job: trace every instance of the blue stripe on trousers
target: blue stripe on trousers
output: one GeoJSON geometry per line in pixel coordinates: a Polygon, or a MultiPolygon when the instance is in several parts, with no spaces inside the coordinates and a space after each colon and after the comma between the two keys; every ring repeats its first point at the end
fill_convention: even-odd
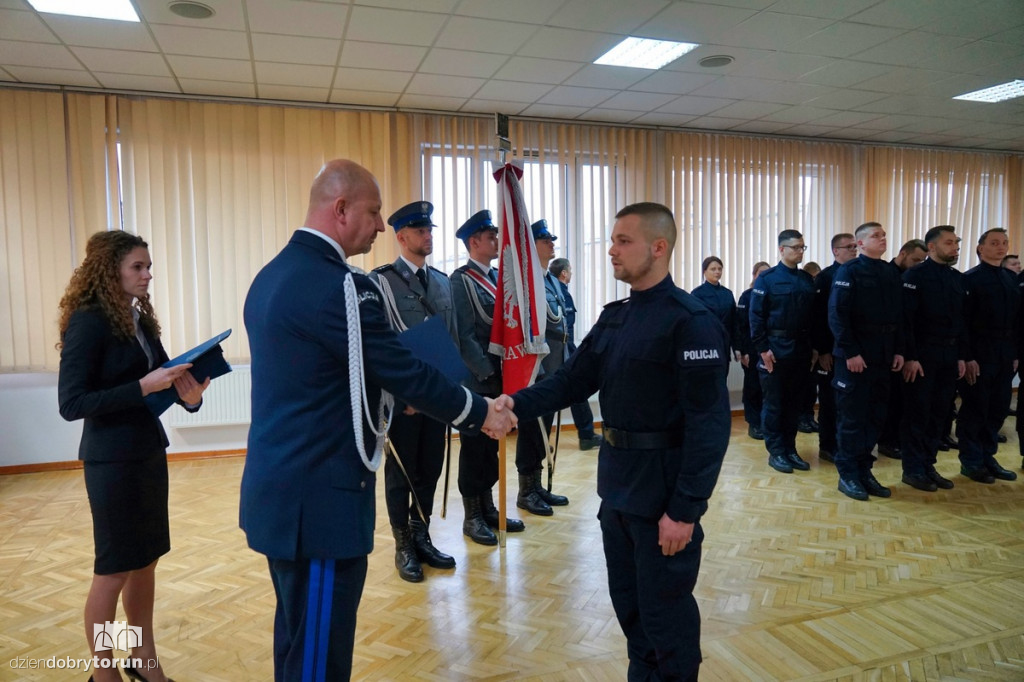
{"type": "Polygon", "coordinates": [[[329,642],[331,609],[335,572],[335,561],[331,559],[311,559],[310,564],[310,572],[306,618],[306,629],[304,639],[303,669],[302,682],[326,682],[326,665],[329,642]]]}

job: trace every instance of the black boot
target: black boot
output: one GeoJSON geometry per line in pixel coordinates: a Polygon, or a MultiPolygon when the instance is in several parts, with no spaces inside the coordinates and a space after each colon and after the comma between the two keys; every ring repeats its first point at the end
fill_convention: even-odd
{"type": "Polygon", "coordinates": [[[569,504],[568,498],[564,496],[551,493],[543,486],[542,477],[542,470],[534,471],[534,485],[542,500],[550,506],[565,506],[569,504]]]}
{"type": "MultiPolygon", "coordinates": [[[[498,512],[494,504],[491,489],[479,496],[484,520],[491,529],[497,529],[499,519],[498,512]]],[[[525,525],[520,519],[506,518],[506,532],[521,532],[525,530],[525,525]]]]}
{"type": "Polygon", "coordinates": [[[519,474],[519,491],[516,503],[518,507],[536,515],[547,516],[553,515],[553,511],[547,502],[544,501],[539,492],[539,487],[536,483],[537,479],[531,474],[519,474]]]}
{"type": "Polygon", "coordinates": [[[412,535],[409,527],[399,528],[392,527],[396,545],[395,564],[401,578],[409,582],[421,582],[424,576],[412,540],[412,535]]]}
{"type": "Polygon", "coordinates": [[[429,519],[426,523],[415,518],[409,522],[413,544],[418,560],[434,568],[445,569],[455,568],[456,563],[453,557],[439,551],[432,543],[428,530],[429,519]]]}
{"type": "Polygon", "coordinates": [[[496,545],[498,541],[495,535],[488,526],[483,517],[479,496],[464,496],[463,500],[465,511],[465,517],[463,525],[463,533],[475,542],[479,544],[491,546],[496,545]]]}

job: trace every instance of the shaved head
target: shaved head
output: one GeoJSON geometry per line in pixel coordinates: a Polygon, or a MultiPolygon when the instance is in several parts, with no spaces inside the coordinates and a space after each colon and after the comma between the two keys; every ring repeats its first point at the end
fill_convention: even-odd
{"type": "Polygon", "coordinates": [[[631,215],[635,215],[641,218],[641,228],[647,239],[648,243],[652,243],[657,239],[665,239],[668,243],[668,253],[673,250],[676,242],[678,230],[671,211],[664,205],[653,202],[641,202],[626,206],[615,215],[617,219],[631,215]]]}
{"type": "Polygon", "coordinates": [[[347,256],[367,253],[371,248],[376,235],[384,229],[381,215],[381,200],[379,187],[375,178],[368,170],[349,160],[337,159],[327,162],[319,171],[312,184],[305,226],[328,236],[340,245],[347,256]]]}

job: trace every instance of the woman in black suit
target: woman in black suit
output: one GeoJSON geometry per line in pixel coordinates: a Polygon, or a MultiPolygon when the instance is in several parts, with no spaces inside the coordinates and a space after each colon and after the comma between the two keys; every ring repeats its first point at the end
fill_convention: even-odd
{"type": "MultiPolygon", "coordinates": [[[[86,487],[92,515],[95,550],[94,575],[85,608],[85,629],[94,657],[111,658],[109,634],[95,631],[93,625],[116,621],[117,600],[120,595],[129,625],[142,628],[141,643],[129,641],[133,659],[142,659],[142,668],[125,668],[132,679],[154,682],[167,680],[157,658],[153,637],[154,576],[158,558],[170,550],[167,503],[168,487],[166,456],[167,438],[160,422],[144,404],[144,396],[174,386],[185,409],[198,410],[209,379],[200,385],[187,370],[191,365],[161,368],[168,358],[159,340],[160,331],[148,294],[151,264],[146,242],[136,235],[121,231],[95,233],[88,241],[85,260],[73,275],[60,303],[61,358],[58,391],[61,415],[68,420],[85,419],[78,459],[83,460],[86,487]]],[[[95,682],[122,680],[114,666],[94,668],[95,682]]]]}

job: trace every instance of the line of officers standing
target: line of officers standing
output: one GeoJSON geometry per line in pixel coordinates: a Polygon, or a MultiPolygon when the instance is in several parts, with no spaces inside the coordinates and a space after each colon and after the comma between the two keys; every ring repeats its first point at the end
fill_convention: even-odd
{"type": "Polygon", "coordinates": [[[710,287],[717,295],[701,297],[734,332],[732,347],[744,366],[744,407],[751,437],[764,439],[770,467],[785,474],[811,467],[796,451],[796,435],[809,382],[818,383],[819,459],[836,464],[839,491],[856,500],[890,496],[892,491],[873,476],[874,449],[902,460],[902,482],[924,492],[955,487],[936,470],[937,452],[947,449],[956,393],[962,398],[955,422],[962,476],[980,483],[1017,479],[1015,473],[1002,467],[995,458],[1011,398],[1012,379],[1024,354],[1018,326],[1024,279],[1006,267],[1008,244],[1006,231],[999,227],[983,232],[976,246],[980,264],[963,273],[953,267],[959,258],[960,240],[953,225],[933,226],[922,239],[908,242],[893,262],[882,259],[887,247],[885,230],[878,222],[869,222],[830,240],[835,261],[814,277],[798,267],[807,248],[799,231],[785,230],[778,235],[779,264],[758,263],[751,288],[743,292],[733,313],[727,308],[732,299],[704,268],[708,281],[692,293],[710,287]]]}
{"type": "MultiPolygon", "coordinates": [[[[394,262],[375,269],[370,275],[380,289],[392,327],[400,333],[433,317],[441,317],[470,374],[463,385],[482,396],[497,398],[502,392],[501,358],[488,350],[497,291],[497,269],[491,264],[498,255],[498,230],[488,209],[477,212],[458,228],[456,235],[468,250],[469,260],[449,276],[425,262],[433,249],[433,205],[425,200],[403,206],[387,219],[398,241],[399,256],[394,262]]],[[[395,564],[400,578],[417,583],[424,579],[422,564],[441,569],[455,568],[455,559],[435,548],[429,535],[429,524],[437,485],[445,460],[445,425],[399,404],[387,433],[397,457],[388,457],[385,466],[385,499],[396,547],[395,564]]],[[[480,545],[496,545],[499,518],[491,490],[498,480],[498,442],[482,433],[476,436],[460,434],[458,485],[464,504],[463,534],[480,545]]],[[[539,376],[555,372],[574,349],[572,329],[576,311],[567,287],[572,273],[567,259],[554,259],[554,236],[543,218],[531,226],[544,276],[549,354],[543,358],[539,376]]],[[[553,507],[567,505],[570,500],[542,486],[542,468],[548,452],[553,414],[520,423],[516,451],[519,485],[516,506],[538,516],[552,516],[553,507]]],[[[583,451],[598,447],[603,439],[594,432],[593,415],[587,402],[571,407],[583,451]]],[[[506,519],[506,530],[515,533],[526,529],[521,519],[506,519]]]]}

